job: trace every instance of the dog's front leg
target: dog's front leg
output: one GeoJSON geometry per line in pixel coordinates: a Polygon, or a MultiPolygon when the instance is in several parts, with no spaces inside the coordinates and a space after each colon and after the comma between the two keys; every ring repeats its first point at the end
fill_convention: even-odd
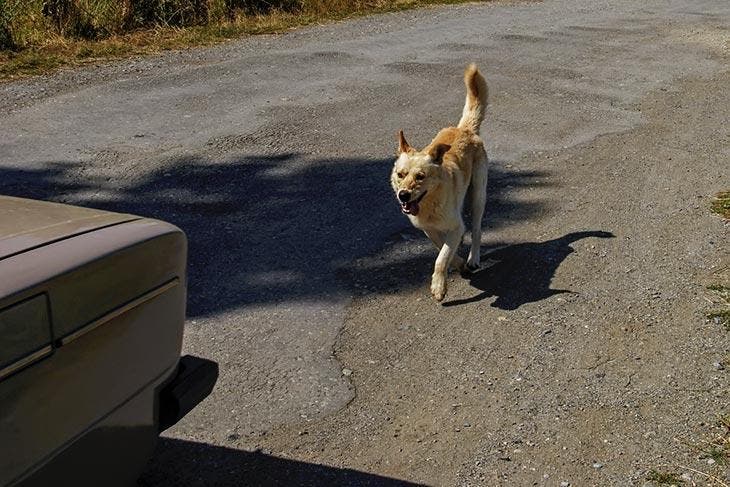
{"type": "MultiPolygon", "coordinates": [[[[444,244],[445,239],[444,237],[444,233],[434,230],[424,230],[424,232],[440,252],[444,244]]],[[[455,269],[460,272],[463,272],[465,269],[465,260],[461,257],[455,252],[452,259],[451,263],[451,267],[455,269]]]]}
{"type": "Polygon", "coordinates": [[[447,288],[446,282],[448,267],[455,255],[463,234],[463,228],[446,233],[443,244],[436,260],[432,277],[431,290],[431,294],[436,301],[442,301],[445,296],[447,288]]]}

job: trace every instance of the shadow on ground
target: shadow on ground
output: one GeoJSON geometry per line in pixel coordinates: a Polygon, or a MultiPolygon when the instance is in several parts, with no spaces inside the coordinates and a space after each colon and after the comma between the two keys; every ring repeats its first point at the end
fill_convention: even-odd
{"type": "MultiPolygon", "coordinates": [[[[496,298],[490,306],[505,310],[514,310],[527,303],[539,301],[560,293],[572,293],[572,290],[550,289],[551,282],[559,265],[575,250],[569,245],[584,238],[613,238],[614,234],[604,231],[583,231],[571,233],[559,238],[543,242],[509,243],[501,242],[482,247],[482,268],[475,273],[462,275],[479,293],[470,298],[449,300],[442,304],[446,307],[478,302],[492,297],[496,298]]],[[[418,282],[427,294],[437,250],[426,244],[423,252],[408,252],[387,260],[378,254],[363,259],[354,266],[341,271],[341,277],[350,282],[356,294],[365,295],[374,292],[385,294],[398,293],[418,282]]],[[[416,238],[415,231],[413,235],[407,233],[409,239],[416,238]]],[[[462,255],[466,256],[466,248],[462,246],[462,255]]]]}
{"type": "MultiPolygon", "coordinates": [[[[272,156],[245,156],[226,163],[201,157],[178,158],[159,165],[142,176],[124,175],[122,167],[91,167],[93,163],[63,162],[46,163],[35,169],[0,168],[0,193],[68,203],[141,215],[169,221],[186,231],[189,241],[189,317],[203,316],[251,304],[317,299],[331,299],[346,292],[335,278],[337,271],[348,268],[356,258],[380,252],[389,236],[405,231],[412,232],[410,224],[400,212],[388,182],[392,159],[316,159],[297,153],[284,153],[272,156]]],[[[517,201],[510,196],[514,189],[551,184],[546,172],[508,170],[495,163],[491,170],[486,229],[495,229],[514,221],[538,218],[549,207],[543,201],[517,201]]],[[[399,287],[423,286],[423,279],[400,275],[399,287]]],[[[433,256],[429,252],[422,269],[429,274],[433,256]]]]}
{"type": "Polygon", "coordinates": [[[139,487],[166,486],[220,486],[225,487],[254,486],[258,487],[277,486],[287,486],[338,487],[342,486],[363,487],[406,487],[422,485],[350,469],[344,469],[286,459],[272,456],[259,452],[251,452],[176,439],[160,438],[154,457],[143,476],[138,481],[139,487]]]}
{"type": "Polygon", "coordinates": [[[482,292],[470,298],[445,302],[443,306],[453,306],[476,302],[493,296],[497,297],[490,306],[505,310],[514,310],[524,304],[545,299],[556,294],[571,293],[570,290],[551,289],[550,284],[558,267],[574,250],[570,245],[579,240],[590,237],[599,238],[613,238],[613,234],[603,231],[585,231],[571,233],[559,238],[543,242],[529,242],[504,246],[482,253],[483,268],[467,277],[471,285],[482,292]]]}

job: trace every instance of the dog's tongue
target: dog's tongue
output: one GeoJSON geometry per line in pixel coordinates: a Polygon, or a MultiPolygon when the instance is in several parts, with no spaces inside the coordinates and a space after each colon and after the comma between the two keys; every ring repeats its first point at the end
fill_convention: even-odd
{"type": "Polygon", "coordinates": [[[415,201],[410,201],[412,202],[405,203],[403,206],[403,211],[408,214],[414,215],[414,216],[418,214],[419,210],[419,203],[415,201]]]}

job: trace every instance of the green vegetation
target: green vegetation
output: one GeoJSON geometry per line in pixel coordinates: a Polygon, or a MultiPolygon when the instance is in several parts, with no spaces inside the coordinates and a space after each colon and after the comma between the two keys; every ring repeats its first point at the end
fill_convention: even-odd
{"type": "MultiPolygon", "coordinates": [[[[726,308],[730,308],[730,287],[724,285],[716,284],[714,285],[707,286],[708,290],[712,291],[714,296],[719,299],[713,299],[713,302],[717,302],[717,304],[726,308]]],[[[715,310],[707,314],[707,318],[710,320],[715,321],[724,326],[730,332],[730,309],[721,309],[719,310],[715,310]]]]}
{"type": "MultiPolygon", "coordinates": [[[[711,432],[698,441],[679,440],[680,442],[698,454],[696,458],[704,463],[702,469],[694,468],[690,466],[676,464],[658,465],[648,472],[646,479],[659,485],[681,485],[685,482],[676,472],[677,470],[685,472],[696,479],[701,478],[707,481],[707,485],[715,485],[723,487],[730,487],[723,479],[726,474],[726,468],[730,463],[730,413],[718,417],[714,425],[710,425],[711,432]]],[[[693,485],[697,485],[694,480],[687,480],[693,485]]]]}
{"type": "Polygon", "coordinates": [[[712,459],[716,464],[721,465],[726,465],[728,458],[728,452],[726,448],[720,446],[712,445],[707,449],[703,458],[708,459],[712,459]]]}
{"type": "Polygon", "coordinates": [[[659,485],[679,485],[683,484],[683,480],[675,473],[671,472],[660,472],[653,469],[649,471],[649,472],[646,478],[649,481],[654,482],[659,485]]]}
{"type": "Polygon", "coordinates": [[[714,198],[711,207],[713,211],[721,216],[726,219],[730,219],[730,191],[725,191],[717,194],[714,198]]]}
{"type": "Polygon", "coordinates": [[[0,80],[44,73],[65,65],[74,65],[108,59],[201,45],[207,45],[250,34],[280,32],[294,27],[366,14],[394,11],[434,4],[463,3],[467,0],[178,0],[0,0],[0,80]]]}

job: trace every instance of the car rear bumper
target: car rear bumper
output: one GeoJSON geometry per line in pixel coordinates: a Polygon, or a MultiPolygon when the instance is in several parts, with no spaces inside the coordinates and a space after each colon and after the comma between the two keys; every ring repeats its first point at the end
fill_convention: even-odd
{"type": "Polygon", "coordinates": [[[159,432],[163,431],[175,424],[210,394],[218,378],[218,364],[213,361],[189,355],[181,357],[175,376],[161,389],[159,397],[159,432]]]}

